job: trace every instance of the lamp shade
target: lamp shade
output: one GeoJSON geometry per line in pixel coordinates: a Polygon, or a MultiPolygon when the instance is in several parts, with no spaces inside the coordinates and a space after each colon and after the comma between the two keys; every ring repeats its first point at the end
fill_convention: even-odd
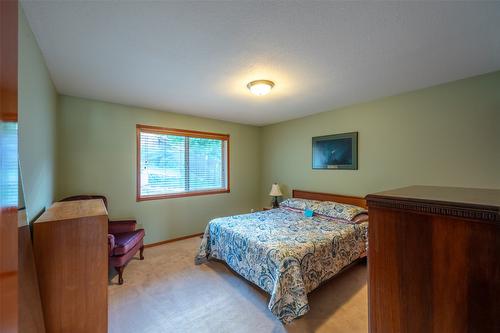
{"type": "Polygon", "coordinates": [[[282,196],[282,193],[278,184],[276,183],[275,182],[272,186],[271,190],[269,194],[271,196],[282,196]]]}

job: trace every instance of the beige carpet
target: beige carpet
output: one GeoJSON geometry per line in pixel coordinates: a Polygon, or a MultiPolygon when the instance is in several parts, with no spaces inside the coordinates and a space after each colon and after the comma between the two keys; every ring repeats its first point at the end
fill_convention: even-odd
{"type": "Polygon", "coordinates": [[[367,332],[367,303],[366,264],[359,264],[332,279],[309,295],[310,310],[305,316],[284,327],[267,309],[268,295],[231,271],[223,263],[212,262],[198,266],[194,265],[193,259],[201,239],[196,237],[146,249],[144,261],[132,260],[127,267],[124,274],[125,284],[120,287],[114,277],[109,288],[109,332],[252,332],[367,332]]]}

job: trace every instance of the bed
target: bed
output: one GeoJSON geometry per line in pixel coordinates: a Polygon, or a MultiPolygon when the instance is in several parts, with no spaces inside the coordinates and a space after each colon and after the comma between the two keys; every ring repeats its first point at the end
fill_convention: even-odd
{"type": "MultiPolygon", "coordinates": [[[[316,213],[311,217],[306,217],[300,207],[292,207],[280,206],[280,208],[259,212],[213,219],[207,225],[195,263],[200,264],[212,259],[223,261],[238,274],[270,294],[269,308],[274,315],[285,324],[309,312],[307,294],[357,260],[366,256],[368,220],[363,218],[355,222],[329,214],[324,215],[316,213]]],[[[316,207],[333,202],[341,204],[346,207],[355,206],[367,216],[366,204],[363,198],[322,193],[294,190],[292,197],[297,202],[316,207]]],[[[359,213],[356,218],[363,216],[359,213]]]]}

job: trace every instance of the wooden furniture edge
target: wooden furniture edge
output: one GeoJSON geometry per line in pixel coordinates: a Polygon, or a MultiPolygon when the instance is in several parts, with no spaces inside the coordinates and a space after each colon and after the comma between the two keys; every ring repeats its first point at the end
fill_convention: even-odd
{"type": "Polygon", "coordinates": [[[147,244],[143,246],[146,248],[148,248],[158,246],[165,244],[182,240],[197,237],[201,236],[205,233],[196,233],[198,234],[193,234],[176,238],[171,239],[153,243],[147,244]]]}
{"type": "Polygon", "coordinates": [[[108,219],[109,214],[108,213],[107,208],[104,203],[101,199],[92,199],[88,200],[62,201],[55,202],[46,210],[41,211],[35,220],[33,220],[33,224],[49,223],[53,223],[70,220],[81,217],[102,217],[104,216],[108,219]],[[76,206],[79,202],[83,202],[89,205],[94,202],[100,202],[103,211],[98,213],[84,214],[84,216],[76,215],[53,215],[54,209],[61,209],[58,207],[66,205],[69,206],[71,205],[76,206]]]}
{"type": "Polygon", "coordinates": [[[345,195],[329,193],[317,192],[307,191],[303,190],[293,189],[292,192],[292,198],[299,198],[312,200],[327,201],[332,201],[347,204],[358,206],[365,208],[367,208],[367,203],[365,198],[361,197],[345,195]]]}
{"type": "Polygon", "coordinates": [[[385,196],[373,194],[366,195],[366,201],[369,207],[374,208],[382,208],[408,211],[425,214],[449,216],[459,218],[500,225],[500,210],[498,207],[477,205],[468,203],[448,202],[443,201],[408,198],[393,196],[385,196]]]}
{"type": "Polygon", "coordinates": [[[18,232],[19,266],[19,285],[21,286],[19,294],[19,315],[23,315],[23,320],[18,320],[19,332],[45,332],[45,326],[37,274],[35,263],[31,233],[29,224],[19,225],[18,232]]]}
{"type": "Polygon", "coordinates": [[[66,327],[68,331],[74,331],[76,326],[82,330],[96,332],[106,332],[108,324],[108,317],[106,311],[108,304],[107,288],[108,284],[108,253],[107,238],[108,220],[107,213],[103,200],[77,200],[79,201],[54,202],[40,218],[50,211],[55,221],[33,222],[34,240],[33,244],[38,281],[42,303],[46,331],[61,331],[60,327],[66,327]],[[71,218],[65,214],[58,215],[58,211],[64,211],[67,206],[80,205],[84,203],[95,206],[104,214],[92,215],[85,215],[86,211],[77,211],[71,218]],[[70,278],[73,289],[60,288],[61,284],[69,283],[70,278]],[[81,310],[77,317],[82,318],[80,322],[74,320],[76,309],[81,310]],[[77,269],[73,267],[73,262],[78,262],[77,269]],[[86,268],[92,266],[91,272],[86,268]],[[89,292],[94,294],[89,298],[89,292]],[[83,302],[86,306],[80,307],[83,302]],[[58,287],[54,282],[58,282],[58,287]]]}
{"type": "MultiPolygon", "coordinates": [[[[23,286],[19,286],[18,237],[18,215],[17,210],[18,194],[16,189],[12,206],[10,200],[0,200],[0,332],[16,332],[20,329],[18,322],[21,318],[18,311],[20,290],[23,286]]],[[[0,1],[0,123],[12,123],[17,125],[12,137],[13,141],[17,141],[19,137],[18,116],[19,98],[18,89],[19,81],[18,77],[19,51],[18,34],[20,33],[18,28],[19,4],[17,0],[11,1],[0,1]]],[[[2,162],[0,166],[0,172],[2,180],[6,172],[13,171],[17,173],[19,158],[18,153],[4,148],[4,139],[9,135],[2,130],[0,135],[2,162]],[[3,163],[4,156],[16,163],[3,163]]],[[[0,186],[3,196],[4,185],[10,184],[2,181],[0,186]]],[[[12,183],[21,186],[16,176],[12,183]]]]}

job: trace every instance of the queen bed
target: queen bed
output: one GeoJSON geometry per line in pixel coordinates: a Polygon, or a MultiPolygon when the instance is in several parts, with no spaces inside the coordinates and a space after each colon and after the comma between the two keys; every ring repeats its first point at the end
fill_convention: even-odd
{"type": "Polygon", "coordinates": [[[291,198],[282,202],[279,208],[247,214],[213,219],[207,225],[195,263],[200,264],[211,259],[222,260],[236,272],[265,291],[270,294],[269,310],[284,323],[288,323],[309,311],[307,294],[357,260],[366,256],[368,221],[365,201],[361,198],[331,194],[294,190],[291,198]],[[314,212],[312,217],[305,217],[304,210],[314,212]]]}

